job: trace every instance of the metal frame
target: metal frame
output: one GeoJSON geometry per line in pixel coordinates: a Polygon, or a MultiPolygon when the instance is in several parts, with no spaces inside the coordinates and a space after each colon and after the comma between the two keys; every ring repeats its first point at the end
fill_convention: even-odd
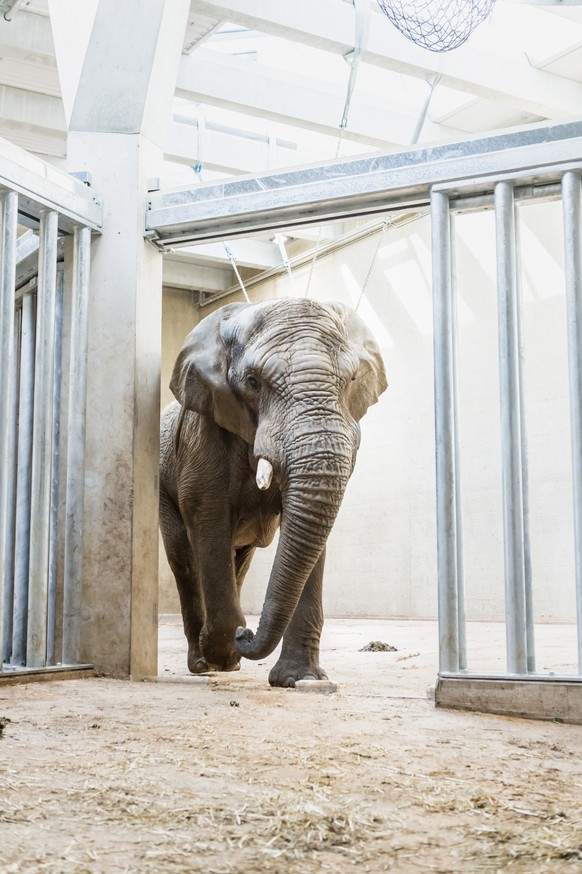
{"type": "Polygon", "coordinates": [[[530,187],[557,182],[569,163],[575,168],[580,166],[582,121],[545,125],[465,141],[418,147],[398,152],[335,161],[308,168],[289,170],[206,185],[151,193],[147,201],[145,225],[146,233],[162,249],[206,241],[230,239],[237,236],[349,217],[429,205],[431,189],[448,191],[450,197],[484,194],[491,197],[491,178],[518,180],[520,186],[530,187]]]}
{"type": "Polygon", "coordinates": [[[153,193],[147,203],[145,233],[162,249],[203,241],[231,239],[238,236],[359,215],[415,208],[430,203],[433,235],[433,269],[438,571],[439,589],[439,678],[436,690],[436,703],[546,716],[546,710],[535,703],[546,687],[556,716],[582,722],[582,122],[545,125],[453,143],[325,164],[320,166],[180,190],[153,193]],[[522,354],[521,297],[519,282],[519,229],[516,220],[516,203],[563,197],[568,311],[577,582],[577,607],[580,677],[546,678],[535,673],[527,471],[527,441],[525,432],[522,354]],[[462,537],[461,469],[458,430],[457,340],[453,217],[456,213],[494,208],[496,221],[500,385],[501,391],[507,657],[507,673],[494,678],[480,677],[467,672],[464,632],[464,595],[462,537]],[[502,682],[511,690],[500,703],[498,694],[502,682]],[[558,700],[569,702],[563,713],[555,709],[558,700]]]}
{"type": "Polygon", "coordinates": [[[68,662],[67,669],[88,668],[79,665],[80,609],[84,467],[87,324],[91,232],[101,229],[102,213],[100,202],[83,184],[0,140],[0,346],[2,357],[0,372],[0,464],[7,475],[0,477],[0,638],[6,678],[34,669],[55,671],[55,663],[68,662]],[[63,264],[64,234],[73,233],[69,379],[67,420],[61,424],[61,381],[64,275],[63,264]],[[59,434],[62,426],[67,432],[66,536],[57,515],[59,474],[59,434]],[[57,624],[57,589],[61,586],[66,613],[63,620],[63,656],[55,651],[57,624]],[[65,564],[62,580],[57,577],[57,541],[63,536],[65,564]],[[17,223],[36,229],[17,238],[17,223]]]}

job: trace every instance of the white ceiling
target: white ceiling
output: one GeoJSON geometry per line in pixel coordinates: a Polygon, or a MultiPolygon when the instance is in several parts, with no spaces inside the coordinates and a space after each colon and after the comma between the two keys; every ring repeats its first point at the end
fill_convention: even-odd
{"type": "MultiPolygon", "coordinates": [[[[336,154],[350,68],[343,57],[353,50],[356,35],[353,0],[201,0],[192,0],[177,83],[173,122],[166,145],[165,185],[191,185],[233,174],[263,172],[279,167],[332,159],[336,154]]],[[[404,38],[370,0],[370,27],[341,144],[342,156],[409,146],[435,77],[439,76],[418,141],[454,140],[493,129],[582,116],[582,2],[541,3],[537,0],[498,0],[490,19],[476,30],[466,45],[453,52],[438,55],[419,48],[404,38]]],[[[66,153],[66,127],[47,0],[0,0],[0,136],[55,163],[63,163],[66,153]]],[[[240,263],[251,269],[267,269],[279,255],[275,243],[268,241],[249,241],[248,251],[236,250],[240,263]]],[[[224,286],[230,266],[220,251],[200,252],[197,262],[204,269],[209,292],[224,286]]],[[[175,255],[171,269],[189,285],[182,272],[195,253],[175,255]]]]}

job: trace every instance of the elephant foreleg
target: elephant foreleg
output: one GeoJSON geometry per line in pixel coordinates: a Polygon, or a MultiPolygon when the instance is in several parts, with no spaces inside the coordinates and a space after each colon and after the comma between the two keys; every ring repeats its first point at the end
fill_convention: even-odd
{"type": "Polygon", "coordinates": [[[293,687],[297,680],[304,679],[326,680],[328,676],[319,665],[319,647],[324,618],[322,602],[322,584],[325,556],[325,547],[307,581],[296,609],[284,635],[280,658],[272,669],[269,675],[269,683],[273,686],[293,687]]]}
{"type": "Polygon", "coordinates": [[[185,527],[178,509],[162,489],[160,495],[160,526],[166,552],[170,566],[175,578],[180,599],[184,630],[188,645],[187,665],[190,673],[200,673],[208,670],[208,666],[202,654],[199,643],[200,633],[204,624],[203,605],[192,554],[185,527]]]}
{"type": "Polygon", "coordinates": [[[235,558],[236,580],[237,589],[240,597],[240,591],[255,552],[255,547],[251,546],[237,548],[235,558]]]}
{"type": "Polygon", "coordinates": [[[205,622],[200,634],[200,645],[210,669],[227,671],[239,669],[240,656],[234,645],[236,628],[246,623],[240,607],[236,578],[236,571],[231,534],[220,520],[205,517],[196,527],[196,547],[197,563],[204,601],[205,611],[205,622]]]}

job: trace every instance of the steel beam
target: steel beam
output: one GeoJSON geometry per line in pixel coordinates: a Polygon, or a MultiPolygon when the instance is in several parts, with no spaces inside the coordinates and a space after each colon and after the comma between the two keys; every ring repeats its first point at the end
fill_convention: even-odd
{"type": "Polygon", "coordinates": [[[3,641],[4,617],[4,590],[8,564],[9,547],[8,540],[10,528],[9,515],[12,511],[10,504],[10,493],[8,472],[11,460],[10,456],[12,431],[11,426],[13,411],[13,371],[15,366],[14,343],[14,298],[16,259],[17,221],[18,198],[14,192],[2,192],[0,196],[0,351],[2,362],[0,369],[0,470],[3,474],[0,478],[0,646],[3,641]]]}
{"type": "Polygon", "coordinates": [[[152,193],[147,203],[146,232],[163,247],[202,241],[223,240],[246,234],[258,234],[278,228],[319,223],[327,220],[428,205],[431,187],[448,189],[451,198],[462,194],[491,194],[496,179],[507,178],[518,180],[521,185],[534,184],[543,172],[546,185],[561,178],[560,165],[582,166],[582,122],[545,125],[465,141],[330,162],[313,167],[275,172],[256,177],[223,181],[213,184],[152,193]]]}
{"type": "Polygon", "coordinates": [[[58,223],[61,230],[72,233],[78,223],[100,232],[102,225],[102,204],[83,183],[38,159],[8,142],[0,139],[0,186],[19,193],[19,209],[20,221],[24,223],[32,222],[36,227],[40,222],[40,214],[44,209],[55,210],[59,213],[58,223]]]}

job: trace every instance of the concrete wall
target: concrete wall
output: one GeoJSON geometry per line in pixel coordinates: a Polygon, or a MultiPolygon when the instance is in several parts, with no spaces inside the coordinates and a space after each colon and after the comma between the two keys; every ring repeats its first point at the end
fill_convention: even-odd
{"type": "MultiPolygon", "coordinates": [[[[385,356],[390,388],[362,421],[362,442],[358,461],[328,546],[325,604],[327,616],[436,617],[436,569],[430,223],[426,217],[407,225],[386,230],[359,312],[373,330],[385,356]]],[[[560,204],[524,207],[522,212],[523,276],[526,401],[530,459],[531,521],[536,619],[561,620],[574,617],[574,574],[570,484],[570,460],[560,204]]],[[[460,387],[465,529],[465,554],[468,619],[501,619],[503,615],[503,575],[499,408],[493,215],[485,213],[457,219],[457,244],[460,336],[460,387]]],[[[309,294],[322,301],[334,299],[355,305],[379,240],[376,234],[317,260],[309,294]]],[[[198,314],[186,296],[167,292],[164,299],[164,385],[188,322],[193,326],[198,314]]],[[[259,613],[274,548],[258,552],[245,584],[243,610],[259,613]]],[[[287,277],[280,277],[250,289],[253,300],[304,293],[310,266],[294,270],[294,288],[287,277]]],[[[179,609],[163,572],[160,603],[162,610],[179,609]]]]}

